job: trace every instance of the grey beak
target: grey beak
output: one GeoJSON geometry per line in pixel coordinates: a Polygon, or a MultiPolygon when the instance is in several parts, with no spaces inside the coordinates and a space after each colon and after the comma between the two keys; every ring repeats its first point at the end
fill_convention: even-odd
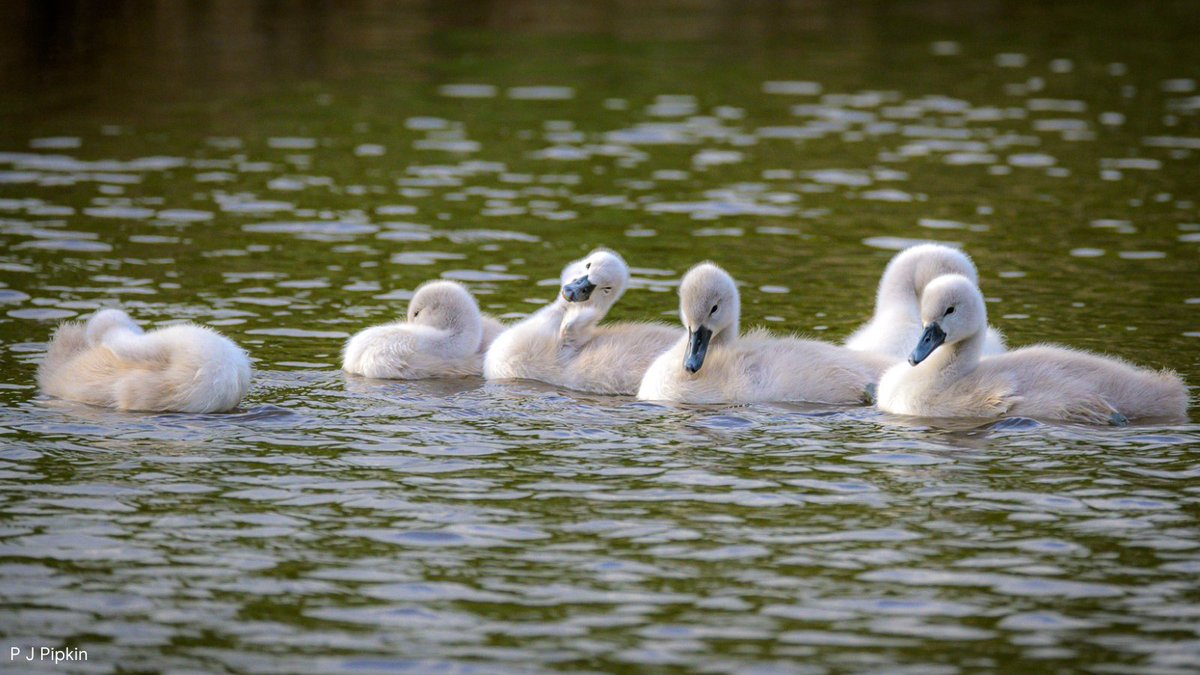
{"type": "Polygon", "coordinates": [[[580,302],[588,300],[595,289],[596,285],[591,283],[587,275],[570,282],[562,287],[562,295],[568,302],[580,302]]]}
{"type": "Polygon", "coordinates": [[[928,357],[934,350],[945,342],[946,334],[937,322],[930,322],[926,327],[916,347],[911,354],[909,358],[909,363],[914,366],[920,363],[928,357]]]}
{"type": "Polygon", "coordinates": [[[684,369],[693,374],[699,371],[703,364],[713,331],[703,326],[701,326],[694,331],[689,331],[688,346],[685,356],[684,369]]]}

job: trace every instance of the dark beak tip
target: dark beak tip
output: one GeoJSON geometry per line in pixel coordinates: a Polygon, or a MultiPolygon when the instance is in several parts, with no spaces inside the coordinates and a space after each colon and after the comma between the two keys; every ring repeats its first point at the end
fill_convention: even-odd
{"type": "Polygon", "coordinates": [[[712,334],[710,330],[704,327],[700,327],[694,331],[689,331],[688,342],[688,346],[684,362],[684,369],[690,374],[695,374],[701,369],[704,363],[708,347],[709,340],[712,334]]]}
{"type": "Polygon", "coordinates": [[[586,275],[567,284],[562,287],[562,296],[570,302],[578,302],[588,300],[596,286],[592,284],[586,275]]]}
{"type": "Polygon", "coordinates": [[[909,356],[908,361],[911,366],[916,366],[925,360],[930,354],[944,343],[946,337],[945,333],[937,323],[930,323],[925,329],[919,341],[917,346],[909,356]]]}

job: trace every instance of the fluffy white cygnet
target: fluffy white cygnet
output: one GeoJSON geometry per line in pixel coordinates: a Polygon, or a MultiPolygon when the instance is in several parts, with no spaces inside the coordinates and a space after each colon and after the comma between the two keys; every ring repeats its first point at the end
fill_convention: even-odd
{"type": "Polygon", "coordinates": [[[653,362],[643,379],[638,394],[639,399],[700,403],[736,403],[782,401],[800,401],[837,404],[868,403],[871,391],[881,372],[896,361],[883,355],[856,351],[824,342],[791,337],[779,338],[761,330],[739,335],[740,298],[733,277],[713,263],[701,263],[685,274],[680,289],[680,313],[687,334],[653,362]]]}
{"type": "Polygon", "coordinates": [[[678,329],[656,323],[626,322],[597,326],[624,292],[629,280],[629,270],[624,260],[616,252],[601,248],[566,266],[561,276],[561,290],[555,301],[505,331],[490,348],[484,363],[484,376],[489,379],[531,379],[585,392],[609,394],[635,394],[650,361],[681,337],[678,329]]]}
{"type": "Polygon", "coordinates": [[[972,279],[959,275],[945,275],[934,280],[926,287],[921,306],[923,334],[915,341],[909,362],[886,371],[878,387],[878,407],[886,412],[927,417],[973,417],[988,418],[1015,416],[1088,423],[1123,425],[1129,420],[1157,418],[1177,420],[1184,419],[1189,398],[1184,384],[1174,372],[1146,370],[1119,359],[1051,345],[1041,345],[983,357],[987,320],[984,298],[972,279]]]}
{"type": "Polygon", "coordinates": [[[495,338],[504,328],[500,322],[481,313],[475,299],[467,289],[457,282],[440,280],[425,283],[416,290],[407,310],[407,320],[368,328],[352,336],[343,349],[343,369],[350,373],[378,379],[419,379],[445,377],[479,376],[482,371],[483,356],[495,338]]]}
{"type": "Polygon", "coordinates": [[[58,328],[49,345],[46,357],[39,369],[38,381],[43,393],[60,398],[124,410],[204,413],[229,411],[238,405],[248,389],[251,373],[250,362],[245,352],[230,340],[209,328],[192,324],[173,325],[145,332],[124,312],[113,308],[98,311],[87,323],[67,322],[58,328]]]}
{"type": "MultiPolygon", "coordinates": [[[[890,355],[898,359],[906,358],[922,331],[920,316],[920,299],[925,288],[933,279],[946,274],[960,274],[978,284],[978,275],[975,265],[966,253],[948,246],[930,243],[912,246],[894,256],[885,269],[878,288],[874,314],[868,322],[856,330],[844,343],[848,348],[858,351],[869,351],[890,355]]],[[[1003,353],[1006,349],[1003,336],[997,329],[988,328],[984,346],[984,355],[1003,353]]]]}

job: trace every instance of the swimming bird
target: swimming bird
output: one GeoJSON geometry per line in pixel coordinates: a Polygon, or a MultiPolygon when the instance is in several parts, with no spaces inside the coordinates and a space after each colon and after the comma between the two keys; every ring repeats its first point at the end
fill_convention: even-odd
{"type": "Polygon", "coordinates": [[[921,302],[922,335],[916,340],[908,362],[893,367],[884,374],[878,387],[878,407],[886,412],[929,417],[975,417],[988,418],[1016,416],[1087,423],[1123,425],[1129,420],[1153,418],[1184,420],[1189,397],[1182,381],[1174,372],[1144,369],[1119,359],[1053,345],[1038,345],[991,356],[982,356],[986,337],[987,315],[982,294],[972,279],[959,275],[944,275],[928,283],[921,302]]]}
{"type": "Polygon", "coordinates": [[[420,379],[442,377],[481,376],[484,353],[504,328],[503,324],[491,317],[481,314],[476,300],[465,287],[455,281],[437,280],[424,283],[417,288],[407,310],[407,320],[367,328],[354,335],[347,341],[343,350],[343,369],[350,373],[378,379],[420,379]]]}
{"type": "MultiPolygon", "coordinates": [[[[873,317],[844,341],[845,346],[856,351],[868,351],[891,355],[899,360],[905,359],[922,332],[920,317],[920,299],[925,288],[930,281],[944,274],[960,274],[978,284],[978,273],[970,257],[960,250],[941,244],[930,243],[912,246],[895,255],[887,265],[879,283],[873,317]]],[[[998,330],[989,327],[984,344],[984,355],[1003,353],[1006,348],[1003,336],[998,330]]]]}
{"type": "Polygon", "coordinates": [[[629,269],[620,254],[600,247],[564,268],[558,297],[551,303],[505,331],[490,348],[484,363],[484,376],[489,379],[531,379],[585,392],[608,394],[635,394],[650,361],[681,337],[680,330],[658,323],[622,322],[606,325],[597,325],[623,294],[630,279],[629,269]]]}
{"type": "Polygon", "coordinates": [[[684,276],[680,288],[680,315],[688,334],[655,360],[646,373],[638,393],[639,399],[700,403],[737,403],[783,401],[799,401],[836,404],[866,403],[880,374],[897,360],[883,355],[857,351],[815,340],[775,337],[761,329],[739,336],[740,300],[734,279],[720,267],[708,261],[694,267],[684,276]]]}
{"type": "Polygon", "coordinates": [[[60,325],[52,338],[45,358],[38,371],[38,382],[43,392],[55,397],[123,410],[205,413],[227,411],[236,407],[247,392],[251,375],[251,366],[246,353],[234,343],[210,328],[193,324],[173,325],[145,332],[125,311],[104,308],[85,323],[69,322],[60,325]]]}

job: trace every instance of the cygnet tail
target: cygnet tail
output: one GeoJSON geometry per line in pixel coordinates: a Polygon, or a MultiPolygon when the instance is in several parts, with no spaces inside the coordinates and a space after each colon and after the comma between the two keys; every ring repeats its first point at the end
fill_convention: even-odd
{"type": "Polygon", "coordinates": [[[1160,371],[1146,373],[1145,382],[1134,391],[1130,391],[1127,395],[1128,400],[1117,409],[1129,419],[1150,418],[1164,418],[1176,420],[1185,420],[1189,403],[1188,390],[1182,379],[1173,371],[1164,369],[1160,371]]]}
{"type": "Polygon", "coordinates": [[[1186,419],[1189,397],[1187,387],[1177,374],[1169,370],[1155,371],[1137,368],[1117,382],[1110,390],[1100,394],[1111,407],[1110,411],[1103,411],[1102,419],[1088,420],[1098,424],[1113,423],[1108,412],[1120,413],[1112,419],[1139,420],[1163,420],[1182,421],[1186,419]]]}
{"type": "Polygon", "coordinates": [[[37,378],[40,387],[45,391],[64,366],[88,347],[86,328],[84,324],[76,322],[67,322],[60,325],[56,330],[49,343],[46,355],[38,370],[37,378]]]}

